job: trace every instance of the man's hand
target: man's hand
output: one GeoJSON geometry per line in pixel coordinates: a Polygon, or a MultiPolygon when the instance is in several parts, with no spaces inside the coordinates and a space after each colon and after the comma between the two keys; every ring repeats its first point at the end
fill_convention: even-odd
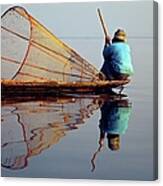
{"type": "Polygon", "coordinates": [[[111,38],[108,36],[106,36],[105,39],[105,44],[110,44],[111,38]]]}

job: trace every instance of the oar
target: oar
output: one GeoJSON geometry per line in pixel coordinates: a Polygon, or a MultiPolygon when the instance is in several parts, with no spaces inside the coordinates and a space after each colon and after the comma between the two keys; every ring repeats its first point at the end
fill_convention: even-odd
{"type": "Polygon", "coordinates": [[[111,37],[109,35],[109,33],[107,28],[102,14],[99,8],[97,10],[101,24],[104,32],[105,38],[108,38],[109,42],[110,45],[111,37]]]}

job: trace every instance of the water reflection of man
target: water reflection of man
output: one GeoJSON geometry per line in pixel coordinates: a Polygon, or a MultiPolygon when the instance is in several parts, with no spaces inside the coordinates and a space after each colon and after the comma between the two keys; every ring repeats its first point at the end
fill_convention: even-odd
{"type": "Polygon", "coordinates": [[[103,145],[105,137],[105,134],[108,140],[108,147],[112,150],[116,150],[120,149],[120,135],[124,134],[126,131],[128,127],[128,123],[131,110],[131,104],[127,101],[129,100],[123,100],[119,99],[121,100],[111,101],[105,102],[103,106],[101,108],[101,116],[99,128],[100,128],[100,137],[99,144],[102,145],[103,145]]]}
{"type": "Polygon", "coordinates": [[[116,100],[106,101],[101,108],[101,117],[99,126],[100,130],[99,147],[97,151],[94,154],[91,160],[92,166],[92,171],[94,171],[95,167],[95,159],[97,155],[101,150],[104,145],[105,136],[106,138],[107,136],[108,144],[108,148],[112,150],[112,151],[116,151],[120,149],[120,135],[121,135],[125,134],[126,130],[127,130],[128,126],[129,117],[131,112],[131,103],[129,103],[128,99],[118,99],[116,100]]]}

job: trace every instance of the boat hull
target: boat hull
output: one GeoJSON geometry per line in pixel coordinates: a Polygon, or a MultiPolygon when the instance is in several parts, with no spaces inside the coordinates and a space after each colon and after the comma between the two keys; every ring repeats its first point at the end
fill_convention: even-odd
{"type": "Polygon", "coordinates": [[[105,81],[85,82],[65,82],[45,81],[27,81],[7,80],[2,80],[1,82],[2,98],[10,96],[46,96],[51,95],[49,96],[67,93],[77,94],[76,93],[80,94],[84,93],[98,93],[106,91],[111,88],[115,88],[126,85],[131,81],[129,80],[121,80],[105,81]]]}

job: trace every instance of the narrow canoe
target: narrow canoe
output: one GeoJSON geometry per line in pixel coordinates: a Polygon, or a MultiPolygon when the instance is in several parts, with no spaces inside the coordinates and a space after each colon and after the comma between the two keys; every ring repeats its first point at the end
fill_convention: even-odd
{"type": "Polygon", "coordinates": [[[126,85],[131,81],[129,80],[119,80],[105,81],[85,82],[66,82],[46,81],[31,81],[5,80],[1,80],[1,83],[2,97],[9,96],[27,96],[50,95],[54,95],[62,93],[91,93],[95,92],[96,93],[107,90],[107,89],[111,88],[115,88],[126,85]]]}

